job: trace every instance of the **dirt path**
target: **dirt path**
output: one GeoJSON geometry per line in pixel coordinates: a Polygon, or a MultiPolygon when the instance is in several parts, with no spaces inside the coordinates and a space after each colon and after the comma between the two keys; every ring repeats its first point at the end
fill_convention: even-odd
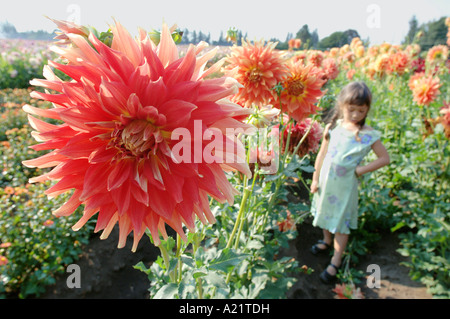
{"type": "MultiPolygon", "coordinates": [[[[372,271],[367,272],[367,265],[376,264],[380,266],[381,288],[371,288],[367,287],[366,280],[357,285],[360,289],[366,299],[428,299],[432,298],[423,285],[410,279],[408,268],[400,265],[401,262],[408,260],[396,251],[399,247],[399,240],[395,234],[388,233],[380,240],[374,248],[371,254],[364,257],[356,267],[368,275],[372,274],[372,271]]],[[[300,225],[297,225],[299,234],[288,250],[283,252],[284,255],[292,256],[296,258],[300,266],[304,265],[315,270],[311,275],[303,274],[298,275],[298,280],[288,293],[288,298],[305,299],[324,299],[335,298],[335,293],[331,290],[335,287],[322,284],[319,279],[319,275],[328,264],[330,260],[330,256],[315,256],[310,253],[309,249],[316,241],[322,237],[322,233],[320,229],[313,227],[310,222],[306,221],[300,225]]]]}
{"type": "MultiPolygon", "coordinates": [[[[143,299],[148,298],[148,281],[145,274],[132,267],[140,261],[148,264],[155,259],[159,252],[148,240],[141,240],[136,254],[130,251],[132,243],[131,235],[126,247],[122,249],[116,249],[118,233],[116,229],[106,241],[94,236],[81,258],[77,263],[81,270],[81,288],[68,289],[66,282],[69,273],[58,276],[56,284],[48,288],[46,293],[40,296],[41,299],[76,299],[80,298],[93,299],[143,299]]],[[[372,254],[366,257],[356,268],[365,272],[369,264],[379,264],[381,269],[381,288],[369,289],[365,282],[358,285],[367,299],[427,299],[431,297],[422,285],[411,280],[408,275],[408,268],[398,264],[406,259],[397,253],[398,239],[394,234],[387,234],[375,247],[372,254]]],[[[318,277],[320,273],[328,263],[330,257],[324,256],[313,256],[308,249],[321,237],[321,230],[313,227],[307,220],[297,227],[299,233],[296,239],[291,242],[289,249],[284,250],[282,254],[296,258],[300,266],[305,265],[315,270],[311,275],[299,274],[297,283],[287,292],[287,298],[296,299],[325,299],[334,298],[333,287],[321,283],[318,277]]]]}

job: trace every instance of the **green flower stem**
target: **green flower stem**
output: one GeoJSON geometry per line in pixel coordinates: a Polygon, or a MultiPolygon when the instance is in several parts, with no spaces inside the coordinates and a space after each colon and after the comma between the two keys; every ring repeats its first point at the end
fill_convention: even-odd
{"type": "MultiPolygon", "coordinates": [[[[240,224],[238,232],[235,243],[235,249],[237,249],[239,244],[239,241],[243,227],[244,223],[246,219],[245,218],[241,218],[240,224]]],[[[251,189],[249,191],[248,197],[250,197],[253,193],[255,182],[258,176],[258,174],[256,170],[257,168],[257,164],[255,167],[255,172],[253,178],[251,189]]],[[[243,215],[245,215],[245,212],[246,208],[245,206],[243,215]]]]}
{"type": "Polygon", "coordinates": [[[177,279],[179,284],[181,282],[182,278],[182,266],[181,253],[182,241],[180,236],[177,232],[177,244],[176,257],[178,260],[177,268],[176,271],[178,271],[178,277],[177,279]]]}
{"type": "Polygon", "coordinates": [[[248,189],[247,188],[247,181],[248,179],[245,175],[244,180],[244,189],[242,198],[237,218],[235,222],[234,227],[230,236],[229,240],[228,240],[226,248],[230,248],[232,246],[234,238],[240,224],[240,220],[242,219],[245,209],[247,200],[250,194],[250,190],[248,189]]]}
{"type": "MultiPolygon", "coordinates": [[[[170,258],[169,254],[167,250],[162,243],[157,247],[160,249],[161,255],[162,257],[167,270],[169,270],[170,266],[170,258]]],[[[170,271],[169,275],[171,282],[175,283],[176,281],[176,277],[174,273],[170,271]]]]}

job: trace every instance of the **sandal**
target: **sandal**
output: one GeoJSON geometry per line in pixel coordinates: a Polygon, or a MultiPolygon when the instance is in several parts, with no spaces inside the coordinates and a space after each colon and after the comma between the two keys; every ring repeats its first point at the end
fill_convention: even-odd
{"type": "Polygon", "coordinates": [[[331,263],[329,265],[336,269],[336,274],[334,275],[329,274],[326,268],[319,276],[320,279],[323,283],[328,284],[332,284],[336,280],[338,271],[339,271],[340,267],[337,266],[331,263]]]}
{"type": "Polygon", "coordinates": [[[328,251],[331,247],[331,246],[322,240],[319,240],[316,244],[311,247],[311,253],[315,255],[328,251]],[[319,248],[319,246],[317,246],[321,244],[325,246],[325,248],[319,248]]]}

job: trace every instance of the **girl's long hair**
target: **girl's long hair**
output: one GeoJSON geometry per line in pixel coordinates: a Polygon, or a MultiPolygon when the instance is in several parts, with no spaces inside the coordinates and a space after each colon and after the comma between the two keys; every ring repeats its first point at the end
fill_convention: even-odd
{"type": "MultiPolygon", "coordinates": [[[[343,118],[343,108],[348,105],[355,105],[359,106],[366,105],[370,109],[371,104],[372,100],[372,95],[370,90],[364,82],[352,82],[345,86],[340,93],[337,99],[337,102],[334,108],[330,113],[326,121],[327,123],[331,123],[330,130],[335,127],[338,120],[343,118]]],[[[358,128],[356,132],[356,140],[360,141],[359,134],[360,130],[364,127],[366,118],[365,118],[358,123],[358,128]]],[[[328,141],[329,137],[329,133],[325,137],[328,141]]]]}

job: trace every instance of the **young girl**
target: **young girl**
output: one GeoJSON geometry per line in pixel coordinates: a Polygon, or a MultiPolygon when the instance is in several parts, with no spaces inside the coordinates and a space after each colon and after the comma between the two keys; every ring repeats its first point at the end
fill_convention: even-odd
{"type": "Polygon", "coordinates": [[[371,172],[389,164],[390,160],[387,150],[380,141],[380,133],[364,123],[370,108],[372,96],[366,84],[362,82],[352,82],[343,88],[338,97],[337,103],[330,123],[325,126],[322,144],[316,159],[315,166],[311,188],[311,192],[314,193],[311,210],[314,216],[313,225],[323,229],[323,239],[313,246],[311,250],[314,254],[326,251],[332,245],[332,234],[334,234],[334,254],[329,265],[320,275],[322,282],[331,283],[336,277],[348,239],[351,229],[357,229],[358,205],[358,177],[366,173],[371,172]],[[359,164],[371,149],[376,154],[377,159],[363,166],[359,164]]]}

